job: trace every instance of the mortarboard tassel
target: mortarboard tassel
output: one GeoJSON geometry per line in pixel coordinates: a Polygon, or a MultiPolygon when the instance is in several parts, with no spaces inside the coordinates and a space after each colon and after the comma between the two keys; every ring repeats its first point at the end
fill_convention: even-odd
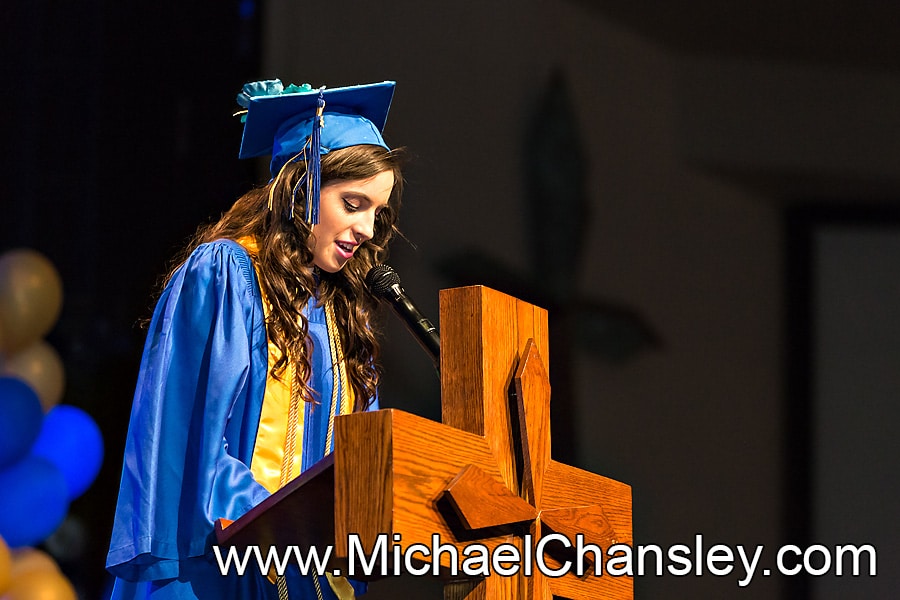
{"type": "MultiPolygon", "coordinates": [[[[293,221],[294,217],[296,198],[302,186],[305,191],[306,189],[307,174],[304,173],[293,187],[291,197],[289,215],[290,220],[293,221]]],[[[309,141],[308,139],[300,153],[290,160],[287,164],[294,161],[300,157],[306,158],[309,145],[309,141]]],[[[307,201],[307,210],[305,214],[309,215],[309,205],[307,201]]]]}
{"type": "Polygon", "coordinates": [[[317,103],[317,113],[312,125],[312,130],[308,147],[308,153],[306,163],[306,220],[311,226],[319,223],[319,207],[321,164],[321,128],[323,124],[323,114],[325,103],[323,93],[325,88],[320,88],[317,103]]]}

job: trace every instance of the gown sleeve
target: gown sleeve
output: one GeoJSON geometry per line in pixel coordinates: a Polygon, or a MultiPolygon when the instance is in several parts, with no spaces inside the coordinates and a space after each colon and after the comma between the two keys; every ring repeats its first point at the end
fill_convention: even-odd
{"type": "Polygon", "coordinates": [[[177,577],[184,561],[210,553],[215,519],[236,519],[270,494],[252,478],[249,467],[265,382],[267,360],[264,321],[253,269],[247,255],[236,243],[221,241],[200,246],[170,281],[157,304],[146,342],[127,436],[123,472],[107,566],[112,574],[133,582],[177,577]]]}

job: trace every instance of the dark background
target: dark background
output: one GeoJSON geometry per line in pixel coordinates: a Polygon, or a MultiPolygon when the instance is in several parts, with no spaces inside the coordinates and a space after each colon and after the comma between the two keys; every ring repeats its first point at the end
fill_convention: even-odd
{"type": "MultiPolygon", "coordinates": [[[[759,578],[742,590],[733,578],[642,578],[635,583],[638,598],[772,598],[887,597],[899,543],[896,531],[854,518],[864,512],[891,518],[898,495],[896,446],[859,454],[887,485],[872,488],[845,465],[833,465],[853,494],[835,496],[820,487],[824,456],[836,447],[817,418],[820,337],[821,272],[841,280],[840,260],[825,271],[815,239],[823,227],[897,235],[900,183],[900,40],[895,31],[900,9],[895,3],[845,1],[636,3],[604,0],[418,4],[239,2],[83,2],[67,5],[34,0],[8,4],[3,22],[4,103],[0,251],[25,246],[40,250],[56,265],[64,281],[64,313],[48,338],[65,362],[67,385],[63,401],[86,409],[103,428],[107,456],[98,481],[70,510],[83,528],[59,559],[84,598],[101,598],[106,581],[103,568],[132,393],[144,335],[139,323],[150,316],[160,276],[198,224],[217,217],[237,196],[264,178],[259,164],[235,159],[241,132],[233,97],[245,81],[281,76],[286,82],[340,85],[395,78],[399,85],[385,137],[412,150],[402,227],[416,247],[399,241],[392,260],[428,314],[437,317],[437,289],[463,283],[487,283],[551,309],[555,457],[633,485],[636,543],[691,543],[695,533],[724,544],[877,543],[880,578],[842,581],[843,589],[802,578],[759,578]]],[[[437,419],[440,399],[429,361],[389,318],[383,402],[437,419]]],[[[897,422],[897,409],[887,402],[835,436],[858,450],[897,422]]],[[[879,359],[880,370],[864,377],[896,382],[897,337],[859,341],[879,359]]],[[[890,261],[872,264],[869,281],[891,281],[897,275],[890,261]]],[[[874,288],[882,304],[897,306],[897,286],[874,288]]],[[[827,325],[855,332],[862,326],[850,319],[827,325]]],[[[851,407],[860,402],[861,388],[837,401],[851,407]]]]}

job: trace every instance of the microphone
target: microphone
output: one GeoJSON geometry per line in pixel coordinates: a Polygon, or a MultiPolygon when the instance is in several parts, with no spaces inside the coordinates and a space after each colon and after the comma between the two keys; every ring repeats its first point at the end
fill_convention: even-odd
{"type": "Polygon", "coordinates": [[[370,269],[365,278],[366,283],[371,292],[378,298],[387,300],[394,311],[403,322],[422,347],[432,359],[439,374],[440,371],[440,340],[438,331],[430,321],[424,317],[406,293],[401,284],[399,275],[388,264],[379,264],[370,269]]]}

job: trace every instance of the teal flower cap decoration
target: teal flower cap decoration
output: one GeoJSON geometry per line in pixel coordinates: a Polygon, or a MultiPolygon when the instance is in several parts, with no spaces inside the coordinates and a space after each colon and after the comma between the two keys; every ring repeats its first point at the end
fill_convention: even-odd
{"type": "MultiPolygon", "coordinates": [[[[249,108],[251,98],[263,96],[276,96],[284,94],[309,93],[313,91],[312,87],[308,82],[301,85],[291,84],[284,88],[281,79],[273,79],[248,83],[244,85],[241,92],[237,95],[236,99],[237,103],[245,109],[249,108]]],[[[248,112],[246,109],[237,113],[241,116],[241,122],[245,124],[248,112]]]]}

